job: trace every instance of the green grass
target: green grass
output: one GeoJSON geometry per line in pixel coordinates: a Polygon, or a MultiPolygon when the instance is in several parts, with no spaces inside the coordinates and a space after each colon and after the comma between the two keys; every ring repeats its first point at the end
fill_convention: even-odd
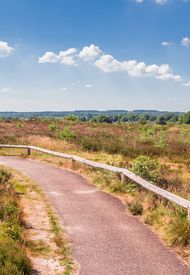
{"type": "Polygon", "coordinates": [[[23,230],[24,230],[23,226],[22,215],[21,211],[19,207],[19,199],[11,181],[12,173],[8,170],[0,167],[0,275],[15,274],[23,274],[28,275],[32,274],[30,261],[28,259],[24,245],[25,240],[24,239],[23,230]]]}
{"type": "Polygon", "coordinates": [[[66,238],[62,228],[61,227],[57,216],[53,210],[52,210],[51,206],[47,203],[48,214],[50,219],[51,229],[54,234],[54,240],[58,248],[58,254],[59,254],[61,258],[60,259],[61,264],[63,264],[65,268],[64,273],[64,275],[70,275],[74,267],[74,262],[72,257],[70,248],[68,244],[68,240],[66,238]]]}
{"type": "Polygon", "coordinates": [[[25,245],[26,245],[35,256],[41,255],[45,256],[49,254],[51,252],[51,248],[45,244],[45,242],[41,240],[33,240],[31,241],[26,241],[25,245]]]}
{"type": "Polygon", "coordinates": [[[16,242],[10,239],[0,239],[0,274],[3,275],[13,275],[11,274],[18,275],[27,275],[32,274],[32,271],[29,259],[27,258],[26,253],[24,248],[16,242]]]}

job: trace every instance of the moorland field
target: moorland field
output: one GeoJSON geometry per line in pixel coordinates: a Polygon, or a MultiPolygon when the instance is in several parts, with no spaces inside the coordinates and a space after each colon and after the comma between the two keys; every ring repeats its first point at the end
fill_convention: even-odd
{"type": "MultiPolygon", "coordinates": [[[[146,121],[142,120],[129,122],[101,122],[93,119],[86,121],[80,118],[72,116],[67,116],[63,118],[59,118],[1,119],[0,124],[0,144],[14,144],[33,145],[61,152],[71,153],[77,155],[93,160],[121,167],[125,167],[160,187],[187,199],[190,199],[190,125],[183,123],[182,117],[178,118],[177,122],[167,121],[159,118],[155,121],[146,121]]],[[[114,175],[110,172],[106,172],[96,169],[94,169],[55,157],[33,152],[31,158],[44,160],[59,166],[68,168],[76,171],[84,175],[100,188],[107,192],[111,192],[122,200],[128,207],[132,214],[139,215],[140,219],[154,229],[168,245],[176,246],[181,253],[188,261],[190,258],[190,225],[187,219],[187,215],[186,210],[160,198],[157,196],[142,189],[129,181],[121,182],[119,175],[114,175]]],[[[12,155],[21,154],[20,151],[12,149],[1,149],[0,153],[12,155]]],[[[25,157],[25,152],[23,151],[21,156],[25,157]]]]}

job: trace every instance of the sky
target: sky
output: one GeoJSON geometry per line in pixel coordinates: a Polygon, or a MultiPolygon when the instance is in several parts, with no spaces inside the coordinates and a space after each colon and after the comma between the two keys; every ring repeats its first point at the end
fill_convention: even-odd
{"type": "Polygon", "coordinates": [[[31,0],[0,0],[0,111],[44,111],[48,110],[55,111],[82,110],[119,110],[152,109],[172,111],[190,111],[190,0],[31,0]]]}

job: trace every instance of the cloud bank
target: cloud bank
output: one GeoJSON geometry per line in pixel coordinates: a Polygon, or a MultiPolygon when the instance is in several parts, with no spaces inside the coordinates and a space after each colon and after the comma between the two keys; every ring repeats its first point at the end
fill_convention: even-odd
{"type": "Polygon", "coordinates": [[[39,63],[60,63],[71,66],[74,65],[76,66],[77,64],[75,60],[75,54],[77,53],[77,49],[73,48],[70,48],[65,51],[61,51],[57,54],[56,54],[53,52],[46,52],[43,56],[39,58],[39,63]]]}
{"type": "Polygon", "coordinates": [[[130,77],[151,77],[155,78],[159,80],[166,80],[181,81],[182,79],[180,75],[174,74],[172,68],[167,64],[160,64],[162,65],[152,64],[148,65],[142,61],[139,62],[135,60],[126,60],[120,61],[113,57],[112,55],[106,54],[97,46],[92,44],[89,46],[85,46],[79,51],[75,48],[71,48],[64,51],[61,51],[57,54],[53,52],[47,52],[39,58],[39,63],[61,63],[70,66],[77,66],[81,61],[93,65],[103,72],[106,73],[122,72],[126,72],[130,77]]]}

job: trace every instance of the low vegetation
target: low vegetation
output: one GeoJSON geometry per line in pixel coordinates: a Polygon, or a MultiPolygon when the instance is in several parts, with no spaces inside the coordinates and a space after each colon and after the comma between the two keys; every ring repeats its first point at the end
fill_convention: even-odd
{"type": "Polygon", "coordinates": [[[26,253],[24,231],[22,215],[21,211],[19,207],[18,196],[12,184],[11,180],[12,174],[7,170],[0,168],[0,274],[4,275],[11,274],[26,274],[28,275],[32,273],[31,265],[26,253]]]}
{"type": "MultiPolygon", "coordinates": [[[[22,122],[22,127],[18,127],[18,120],[4,120],[0,121],[0,143],[28,144],[43,147],[62,152],[74,154],[93,160],[121,167],[125,167],[158,186],[187,199],[190,199],[190,127],[188,124],[188,114],[181,114],[176,121],[172,116],[170,122],[166,117],[162,118],[157,117],[154,122],[146,120],[131,122],[118,121],[110,123],[102,120],[99,122],[93,119],[85,122],[75,117],[67,117],[64,119],[30,119],[22,122]]],[[[32,153],[32,157],[45,160],[76,171],[83,174],[101,189],[114,194],[127,204],[132,214],[137,215],[147,224],[153,227],[168,244],[173,246],[177,246],[183,255],[190,260],[190,226],[187,220],[187,211],[140,188],[130,181],[122,182],[119,175],[90,168],[72,162],[38,153],[32,153]]],[[[1,149],[1,153],[10,154],[21,153],[17,151],[1,149]]]]}

